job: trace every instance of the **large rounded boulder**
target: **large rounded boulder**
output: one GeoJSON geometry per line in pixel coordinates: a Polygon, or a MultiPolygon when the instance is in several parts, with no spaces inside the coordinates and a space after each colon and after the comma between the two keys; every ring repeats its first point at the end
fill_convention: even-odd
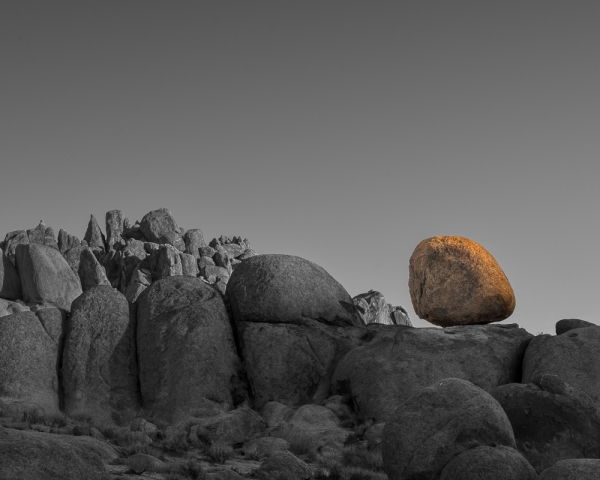
{"type": "Polygon", "coordinates": [[[23,298],[24,302],[43,304],[48,303],[67,310],[71,309],[71,304],[82,292],[80,281],[60,252],[49,246],[38,244],[19,244],[16,249],[16,265],[20,278],[23,298]]]}
{"type": "Polygon", "coordinates": [[[64,406],[67,414],[87,413],[98,419],[109,420],[113,411],[123,411],[127,409],[136,409],[139,405],[139,396],[137,384],[137,364],[135,344],[135,318],[131,318],[129,304],[122,294],[110,286],[100,285],[88,290],[73,302],[71,315],[68,322],[63,357],[64,406]]]}
{"type": "Polygon", "coordinates": [[[195,417],[221,413],[242,402],[246,393],[241,373],[241,363],[237,355],[231,324],[221,295],[198,278],[178,276],[165,278],[155,282],[142,293],[138,299],[137,347],[138,351],[140,387],[143,407],[151,411],[158,417],[170,422],[182,421],[195,417]]]}
{"type": "Polygon", "coordinates": [[[437,480],[445,466],[456,456],[467,450],[480,446],[504,446],[515,448],[515,441],[510,423],[499,403],[490,395],[466,380],[451,378],[447,378],[417,392],[399,407],[385,426],[382,439],[384,469],[390,480],[437,480]]]}
{"type": "Polygon", "coordinates": [[[556,375],[573,386],[587,393],[596,401],[600,401],[600,328],[595,326],[580,328],[575,328],[556,336],[546,335],[536,336],[529,344],[523,360],[523,383],[529,383],[535,378],[543,374],[556,375]]]}
{"type": "Polygon", "coordinates": [[[508,325],[479,325],[438,328],[419,328],[379,326],[372,334],[372,340],[350,351],[338,363],[332,378],[333,392],[351,396],[362,415],[384,421],[390,417],[398,405],[423,388],[445,378],[462,378],[487,391],[499,385],[521,381],[522,360],[529,342],[533,336],[516,324],[508,325]]]}
{"type": "Polygon", "coordinates": [[[600,458],[600,411],[597,404],[585,393],[567,384],[556,375],[541,375],[528,384],[509,384],[498,387],[491,392],[505,411],[512,425],[518,449],[539,473],[552,465],[559,460],[578,458],[600,458]]]}
{"type": "Polygon", "coordinates": [[[50,415],[59,412],[59,383],[57,373],[59,361],[59,353],[58,344],[47,332],[35,313],[29,311],[26,311],[0,317],[0,410],[19,414],[26,410],[39,409],[50,415]]]}
{"type": "Polygon", "coordinates": [[[513,313],[515,306],[515,296],[508,279],[492,255],[479,244],[467,238],[455,236],[438,236],[423,240],[416,247],[409,261],[409,289],[414,310],[419,317],[442,327],[457,325],[480,324],[500,321],[506,319],[513,313]]]}
{"type": "Polygon", "coordinates": [[[600,460],[596,459],[570,459],[556,462],[553,466],[543,471],[539,476],[539,480],[598,480],[600,477],[600,460]]]}
{"type": "Polygon", "coordinates": [[[230,278],[227,287],[227,294],[230,299],[233,317],[236,322],[244,321],[255,322],[302,324],[315,320],[329,325],[342,326],[364,326],[349,294],[332,276],[321,267],[303,258],[287,255],[274,254],[254,256],[237,265],[230,278]]]}

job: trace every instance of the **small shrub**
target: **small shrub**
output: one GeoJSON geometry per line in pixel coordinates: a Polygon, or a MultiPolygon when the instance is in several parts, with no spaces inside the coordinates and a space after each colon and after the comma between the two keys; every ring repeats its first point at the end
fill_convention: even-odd
{"type": "Polygon", "coordinates": [[[207,451],[207,455],[215,462],[219,463],[223,463],[233,455],[233,449],[231,446],[224,443],[220,441],[214,441],[209,447],[207,451]]]}
{"type": "Polygon", "coordinates": [[[31,425],[33,424],[42,425],[59,428],[67,425],[67,417],[63,414],[60,413],[56,414],[46,415],[42,410],[38,409],[29,409],[31,410],[24,411],[20,419],[16,418],[15,419],[31,425]]]}
{"type": "Polygon", "coordinates": [[[188,451],[191,447],[188,441],[186,432],[182,431],[178,431],[174,436],[168,438],[164,438],[155,443],[157,447],[169,453],[176,454],[180,455],[188,451]]]}
{"type": "Polygon", "coordinates": [[[344,466],[357,467],[373,471],[379,472],[383,471],[382,449],[368,450],[366,443],[361,444],[355,444],[344,447],[342,451],[342,459],[341,461],[344,466]]]}
{"type": "Polygon", "coordinates": [[[206,474],[201,464],[198,460],[193,459],[189,459],[184,463],[179,465],[178,472],[186,478],[194,480],[202,480],[206,479],[206,474]]]}

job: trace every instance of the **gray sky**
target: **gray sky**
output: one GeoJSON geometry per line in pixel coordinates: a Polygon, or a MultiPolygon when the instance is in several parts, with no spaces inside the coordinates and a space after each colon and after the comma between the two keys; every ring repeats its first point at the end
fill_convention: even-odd
{"type": "Polygon", "coordinates": [[[0,5],[0,237],[9,231],[35,227],[41,218],[47,225],[83,237],[90,213],[102,223],[107,210],[120,209],[133,221],[155,208],[168,207],[183,228],[201,228],[207,240],[222,234],[247,236],[256,252],[299,255],[324,267],[354,295],[373,289],[381,291],[389,302],[406,307],[416,327],[430,326],[414,314],[408,290],[408,261],[419,240],[436,235],[461,235],[479,242],[496,258],[512,284],[518,302],[514,315],[504,322],[516,322],[531,332],[553,333],[556,320],[575,317],[597,322],[600,251],[597,246],[600,167],[600,1],[349,1],[101,1],[1,1],[0,5]]]}

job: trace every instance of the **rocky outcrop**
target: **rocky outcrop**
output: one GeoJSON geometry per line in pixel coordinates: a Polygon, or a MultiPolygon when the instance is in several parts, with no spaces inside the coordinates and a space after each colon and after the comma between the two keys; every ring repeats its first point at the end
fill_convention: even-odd
{"type": "Polygon", "coordinates": [[[22,295],[21,290],[20,277],[14,265],[4,253],[0,252],[2,257],[0,260],[0,298],[10,300],[15,300],[20,299],[22,295]]]}
{"type": "Polygon", "coordinates": [[[384,421],[391,416],[397,406],[421,389],[442,379],[451,377],[464,379],[487,391],[499,385],[520,381],[522,360],[528,344],[533,336],[516,325],[504,325],[461,326],[442,329],[378,326],[379,330],[373,330],[371,341],[350,351],[339,361],[332,379],[333,392],[351,395],[358,409],[364,417],[372,417],[384,421]]]}
{"type": "Polygon", "coordinates": [[[94,215],[91,215],[89,223],[85,234],[84,239],[89,247],[93,249],[99,249],[104,251],[106,247],[106,240],[94,215]]]}
{"type": "Polygon", "coordinates": [[[504,446],[480,446],[464,451],[452,459],[443,469],[439,480],[478,480],[482,479],[489,480],[537,480],[538,476],[533,468],[517,450],[504,446]]]}
{"type": "Polygon", "coordinates": [[[587,393],[596,401],[600,401],[600,327],[586,327],[571,330],[558,336],[544,335],[537,335],[530,343],[523,359],[523,383],[530,383],[535,378],[543,374],[556,375],[573,386],[587,393]]]}
{"type": "Polygon", "coordinates": [[[287,480],[307,480],[313,477],[312,471],[306,463],[287,451],[275,452],[265,460],[256,472],[257,477],[263,480],[275,480],[279,478],[284,478],[287,480]]]}
{"type": "Polygon", "coordinates": [[[451,378],[447,378],[417,392],[399,407],[385,426],[382,445],[384,469],[390,480],[404,480],[437,479],[447,464],[458,455],[465,451],[478,446],[504,446],[515,448],[515,441],[510,423],[498,402],[490,395],[466,380],[451,378]]]}
{"type": "Polygon", "coordinates": [[[46,331],[35,313],[27,311],[0,317],[0,410],[7,412],[20,413],[29,409],[38,408],[50,415],[59,412],[59,384],[58,380],[59,348],[57,343],[46,331]]]}
{"type": "Polygon", "coordinates": [[[17,245],[16,254],[16,265],[21,281],[23,300],[29,303],[49,303],[69,311],[72,301],[79,296],[82,292],[79,280],[59,251],[45,245],[35,244],[17,245]]]}
{"type": "Polygon", "coordinates": [[[17,246],[23,244],[25,245],[30,243],[26,231],[22,230],[7,233],[3,242],[3,251],[13,264],[15,263],[16,250],[17,246]]]}
{"type": "Polygon", "coordinates": [[[97,286],[87,291],[73,302],[71,316],[68,323],[63,356],[63,376],[65,412],[71,415],[79,413],[88,413],[98,420],[110,421],[112,410],[122,411],[139,407],[139,401],[135,339],[135,318],[130,318],[129,305],[124,296],[110,286],[97,286]]]}
{"type": "Polygon", "coordinates": [[[244,399],[245,392],[232,330],[222,297],[200,279],[182,276],[165,278],[154,283],[143,292],[138,299],[137,346],[138,350],[140,386],[143,406],[168,421],[225,412],[244,399]]]}
{"type": "Polygon", "coordinates": [[[302,325],[262,323],[258,322],[237,322],[238,337],[250,387],[256,408],[261,409],[268,401],[276,401],[291,406],[297,406],[309,403],[319,403],[331,395],[331,379],[338,361],[349,351],[362,343],[362,339],[367,333],[363,327],[331,327],[315,321],[302,325]]]}
{"type": "Polygon", "coordinates": [[[143,217],[140,223],[140,229],[144,236],[151,242],[159,244],[169,244],[181,251],[185,251],[185,244],[182,237],[182,233],[170,211],[164,207],[150,212],[143,217]]]}
{"type": "Polygon", "coordinates": [[[69,250],[76,247],[80,246],[80,240],[76,236],[68,234],[67,232],[60,228],[58,236],[58,246],[59,250],[63,255],[69,250]]]}
{"type": "Polygon", "coordinates": [[[515,307],[515,299],[513,291],[504,273],[492,255],[479,244],[466,238],[453,236],[439,236],[426,239],[419,243],[411,256],[409,264],[409,289],[414,310],[419,317],[439,326],[482,324],[504,320],[512,314],[515,307]]]}
{"type": "Polygon", "coordinates": [[[502,406],[512,424],[518,449],[539,473],[552,465],[559,460],[574,458],[600,458],[600,411],[597,404],[585,393],[572,387],[554,375],[541,375],[528,384],[511,384],[498,387],[491,392],[502,406]]]}
{"type": "Polygon", "coordinates": [[[352,298],[354,304],[360,316],[365,324],[376,323],[388,325],[399,325],[412,326],[409,316],[405,309],[399,306],[393,306],[385,301],[385,297],[379,292],[371,290],[369,292],[358,295],[352,298]]]}
{"type": "Polygon", "coordinates": [[[125,218],[121,210],[113,210],[106,213],[105,217],[106,233],[106,241],[107,249],[110,250],[114,248],[116,243],[117,244],[123,240],[122,237],[125,227],[125,218]]]}
{"type": "Polygon", "coordinates": [[[315,320],[325,324],[337,326],[364,326],[348,292],[320,266],[299,257],[284,255],[260,255],[245,260],[234,270],[227,287],[227,293],[231,303],[233,318],[237,321],[296,324],[301,325],[315,320]]]}
{"type": "Polygon", "coordinates": [[[209,417],[192,422],[192,425],[198,427],[193,429],[196,433],[197,438],[207,444],[219,441],[229,445],[240,445],[252,439],[260,438],[265,435],[266,426],[264,420],[258,413],[246,406],[243,406],[234,410],[218,415],[209,417]]]}
{"type": "Polygon", "coordinates": [[[185,246],[185,253],[193,255],[197,259],[200,255],[200,249],[206,246],[204,241],[203,232],[199,229],[191,229],[187,230],[183,237],[184,242],[185,246]]]}

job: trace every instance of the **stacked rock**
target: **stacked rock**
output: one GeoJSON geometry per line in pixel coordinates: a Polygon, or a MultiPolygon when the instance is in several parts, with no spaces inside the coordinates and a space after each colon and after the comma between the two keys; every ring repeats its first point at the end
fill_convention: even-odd
{"type": "Polygon", "coordinates": [[[354,304],[361,317],[366,325],[374,323],[389,325],[398,325],[413,326],[407,311],[402,306],[394,306],[386,301],[384,296],[379,292],[370,289],[367,293],[360,294],[352,298],[354,304]]]}

